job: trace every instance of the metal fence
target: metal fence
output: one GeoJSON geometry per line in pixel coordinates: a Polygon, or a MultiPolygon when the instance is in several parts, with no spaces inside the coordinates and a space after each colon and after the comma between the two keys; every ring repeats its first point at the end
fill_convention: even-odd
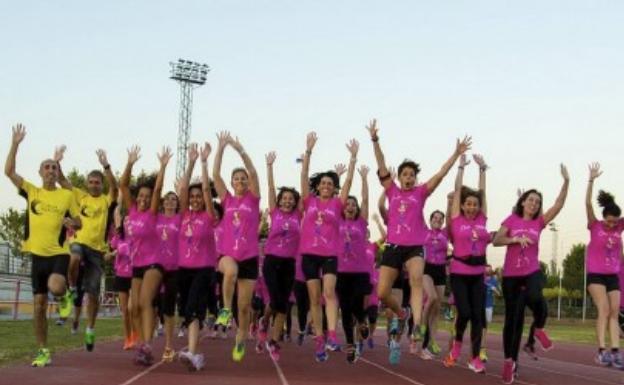
{"type": "Polygon", "coordinates": [[[29,276],[31,269],[31,260],[28,258],[21,258],[21,256],[16,256],[12,254],[8,243],[2,242],[0,245],[0,274],[5,274],[21,276],[29,276]]]}

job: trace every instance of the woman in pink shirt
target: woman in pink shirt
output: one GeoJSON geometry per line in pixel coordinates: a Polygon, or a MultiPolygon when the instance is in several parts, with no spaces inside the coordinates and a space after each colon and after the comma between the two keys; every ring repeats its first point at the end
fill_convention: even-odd
{"type": "Polygon", "coordinates": [[[358,170],[362,180],[362,202],[360,206],[356,197],[349,196],[343,210],[343,217],[340,221],[339,229],[341,245],[338,255],[338,269],[336,291],[338,295],[344,332],[347,344],[346,350],[348,363],[353,363],[357,360],[359,355],[355,348],[354,339],[354,317],[358,325],[358,340],[362,341],[367,339],[369,335],[369,329],[366,323],[366,318],[364,302],[364,297],[370,293],[371,289],[370,278],[371,262],[367,256],[368,238],[368,186],[367,177],[369,169],[364,165],[358,170]]]}
{"type": "Polygon", "coordinates": [[[599,164],[595,163],[589,166],[590,173],[585,202],[590,238],[586,253],[587,288],[597,309],[596,330],[598,345],[598,352],[595,359],[598,364],[605,366],[612,366],[619,369],[623,367],[622,357],[619,351],[619,333],[618,318],[621,293],[618,275],[621,269],[622,249],[622,231],[624,231],[624,222],[621,218],[621,209],[615,202],[612,195],[604,191],[600,191],[597,198],[599,205],[602,209],[602,220],[597,220],[592,204],[593,188],[594,180],[602,174],[599,164]],[[605,337],[605,331],[608,327],[611,346],[611,351],[606,350],[605,337]]]}
{"type": "Polygon", "coordinates": [[[153,301],[157,294],[162,280],[164,269],[156,248],[158,243],[156,234],[155,225],[166,167],[172,156],[170,149],[166,146],[158,156],[160,163],[160,169],[153,185],[149,182],[138,184],[136,196],[131,195],[129,184],[133,166],[139,158],[140,148],[134,145],[128,152],[128,161],[120,180],[120,189],[124,207],[128,209],[126,237],[130,238],[131,246],[131,257],[133,269],[133,275],[131,287],[132,318],[135,330],[139,330],[139,337],[140,345],[136,351],[135,362],[141,365],[150,365],[154,362],[150,345],[153,335],[155,317],[153,305],[153,301]]]}
{"type": "Polygon", "coordinates": [[[309,178],[309,167],[312,150],[317,140],[316,134],[312,132],[307,135],[306,145],[301,174],[301,190],[304,214],[301,230],[300,249],[302,256],[302,268],[307,284],[310,300],[310,306],[316,339],[315,357],[318,362],[325,362],[328,357],[326,349],[334,351],[339,349],[336,336],[336,331],[338,312],[338,306],[335,291],[339,246],[340,248],[339,225],[343,208],[346,203],[352,182],[359,145],[357,141],[351,140],[347,147],[351,155],[344,187],[340,189],[338,175],[332,171],[316,174],[309,178]],[[322,328],[321,291],[321,279],[326,308],[328,331],[328,338],[326,346],[322,328]],[[336,196],[339,190],[341,195],[336,196]]]}
{"type": "Polygon", "coordinates": [[[281,187],[277,195],[273,172],[273,165],[276,157],[275,152],[266,155],[268,183],[270,227],[268,237],[264,246],[265,258],[262,269],[264,280],[269,296],[269,312],[264,315],[261,320],[258,335],[259,343],[266,343],[267,350],[275,361],[279,360],[280,354],[280,347],[278,341],[284,328],[289,299],[295,279],[295,260],[299,246],[301,213],[299,205],[301,195],[293,188],[281,187]],[[271,338],[267,341],[267,334],[272,316],[274,316],[271,338]]]}
{"type": "MultiPolygon", "coordinates": [[[[397,364],[400,360],[400,349],[399,338],[410,315],[400,307],[400,303],[391,295],[394,284],[404,265],[408,272],[411,291],[410,304],[415,325],[421,324],[423,296],[423,273],[425,265],[423,247],[427,231],[423,213],[424,206],[427,199],[439,185],[459,156],[470,148],[471,139],[467,137],[461,141],[457,140],[456,147],[451,157],[447,160],[439,171],[424,184],[418,184],[417,176],[421,167],[415,162],[406,160],[398,166],[398,176],[400,186],[396,185],[389,171],[380,145],[376,120],[372,120],[367,127],[373,145],[378,168],[378,176],[389,202],[388,213],[388,237],[381,263],[378,290],[379,299],[397,316],[391,320],[390,332],[396,337],[391,342],[389,359],[391,364],[397,364]]],[[[419,341],[423,337],[418,334],[414,338],[419,341]]],[[[420,328],[413,328],[418,332],[420,328]]]]}
{"type": "Polygon", "coordinates": [[[251,303],[258,272],[259,239],[258,232],[260,220],[259,204],[260,200],[260,191],[258,177],[256,170],[251,159],[237,138],[233,139],[228,132],[221,132],[218,136],[219,141],[214,163],[213,174],[215,188],[224,210],[224,214],[220,224],[222,233],[220,234],[219,245],[222,255],[218,262],[218,268],[223,274],[222,294],[224,299],[223,306],[218,315],[217,324],[224,326],[228,324],[232,316],[232,303],[235,284],[237,288],[238,326],[235,345],[232,352],[233,361],[240,362],[245,355],[245,344],[249,328],[251,303]],[[239,155],[243,161],[245,167],[233,169],[230,182],[234,195],[229,192],[225,183],[221,176],[221,166],[224,150],[229,144],[239,155]]]}
{"type": "Polygon", "coordinates": [[[566,199],[569,183],[569,175],[565,166],[561,165],[561,174],[564,180],[558,197],[554,205],[542,215],[542,194],[534,189],[524,192],[519,198],[514,208],[514,212],[504,221],[495,236],[493,242],[494,246],[507,246],[503,271],[502,287],[505,304],[505,322],[503,332],[504,355],[505,359],[503,366],[503,382],[512,384],[517,374],[517,364],[524,323],[524,311],[527,306],[533,310],[535,329],[534,335],[544,350],[551,349],[553,345],[544,330],[547,317],[547,305],[542,293],[544,278],[539,265],[539,241],[542,230],[553,220],[562,209],[566,199]]]}
{"type": "Polygon", "coordinates": [[[486,249],[491,240],[491,236],[487,229],[486,172],[487,166],[482,156],[474,154],[473,158],[479,167],[479,190],[473,190],[463,185],[464,168],[470,163],[463,154],[460,159],[451,208],[449,223],[451,241],[453,245],[453,255],[450,267],[450,283],[457,310],[457,315],[455,323],[455,334],[451,349],[444,361],[445,366],[450,367],[455,365],[461,353],[463,335],[469,322],[471,335],[471,353],[468,367],[476,373],[485,373],[485,367],[479,356],[480,351],[485,307],[485,288],[483,279],[486,261],[486,249]]]}

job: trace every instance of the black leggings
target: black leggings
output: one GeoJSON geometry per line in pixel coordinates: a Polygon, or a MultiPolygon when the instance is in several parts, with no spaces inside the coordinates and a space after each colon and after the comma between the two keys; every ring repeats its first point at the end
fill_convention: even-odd
{"type": "Polygon", "coordinates": [[[295,268],[295,260],[291,258],[283,258],[267,255],[263,265],[263,276],[269,293],[271,309],[275,312],[285,314],[288,309],[288,301],[294,284],[295,268]]]}
{"type": "Polygon", "coordinates": [[[162,281],[162,285],[164,290],[161,296],[161,312],[163,316],[173,317],[175,313],[176,302],[178,290],[177,285],[177,271],[165,271],[162,281]]]}
{"type": "Polygon", "coordinates": [[[519,277],[503,277],[502,287],[505,303],[505,320],[503,334],[504,353],[505,357],[517,361],[520,347],[524,323],[524,315],[525,307],[529,307],[533,313],[534,320],[532,329],[536,328],[540,329],[544,327],[547,319],[547,305],[542,293],[544,283],[544,279],[540,270],[530,275],[519,277]]]}
{"type": "Polygon", "coordinates": [[[307,286],[305,282],[299,281],[295,281],[294,288],[297,310],[297,315],[299,326],[299,332],[305,332],[307,325],[307,315],[310,308],[310,304],[307,286]]]}
{"type": "Polygon", "coordinates": [[[353,346],[354,342],[354,326],[353,322],[354,318],[361,324],[365,323],[366,317],[366,313],[364,309],[364,298],[366,294],[366,290],[369,285],[369,273],[338,273],[337,278],[336,291],[338,295],[342,319],[342,323],[347,343],[353,346]]]}
{"type": "Polygon", "coordinates": [[[203,322],[205,318],[208,304],[208,296],[211,295],[210,290],[214,276],[214,268],[209,267],[205,268],[180,268],[178,272],[178,286],[180,298],[179,304],[181,307],[184,317],[184,326],[187,326],[196,319],[199,321],[200,329],[203,327],[203,322]]]}
{"type": "Polygon", "coordinates": [[[472,357],[478,356],[480,351],[483,327],[484,297],[485,288],[483,275],[467,275],[451,274],[450,280],[452,292],[454,296],[457,310],[455,340],[461,342],[469,321],[471,324],[471,337],[472,357]]]}

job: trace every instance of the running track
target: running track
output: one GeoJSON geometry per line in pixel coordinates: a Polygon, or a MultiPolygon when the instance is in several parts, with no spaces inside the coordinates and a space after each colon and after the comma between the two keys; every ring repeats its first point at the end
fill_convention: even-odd
{"type": "MultiPolygon", "coordinates": [[[[282,359],[274,364],[267,354],[255,354],[251,340],[247,346],[247,353],[242,363],[233,363],[230,357],[233,339],[223,340],[202,339],[201,348],[206,355],[206,367],[200,372],[189,373],[183,365],[177,362],[166,364],[159,363],[149,368],[134,366],[131,361],[132,352],[122,352],[120,342],[116,342],[96,345],[95,352],[89,353],[81,350],[55,355],[53,365],[47,368],[31,368],[24,364],[17,364],[0,370],[0,384],[33,384],[144,385],[191,385],[196,384],[243,385],[287,385],[344,384],[373,385],[387,384],[400,385],[476,385],[501,384],[502,355],[500,338],[491,335],[488,342],[488,352],[490,360],[487,364],[488,374],[478,376],[467,369],[465,361],[468,345],[464,344],[463,361],[456,367],[448,369],[443,366],[440,360],[424,361],[408,353],[405,339],[401,364],[393,367],[387,363],[387,350],[385,346],[385,330],[377,330],[376,335],[376,346],[373,350],[366,349],[362,358],[355,365],[349,365],[343,353],[332,353],[328,362],[316,363],[313,358],[313,343],[309,338],[301,348],[293,342],[282,344],[282,359]]],[[[520,377],[516,384],[527,385],[624,385],[624,371],[592,365],[594,350],[591,346],[556,343],[555,349],[547,353],[540,353],[540,361],[530,361],[526,355],[520,355],[520,377]]],[[[155,352],[158,357],[162,350],[162,337],[155,341],[155,352]]],[[[177,348],[183,347],[185,339],[176,338],[177,348]]],[[[439,336],[439,342],[446,341],[447,336],[439,336]]]]}

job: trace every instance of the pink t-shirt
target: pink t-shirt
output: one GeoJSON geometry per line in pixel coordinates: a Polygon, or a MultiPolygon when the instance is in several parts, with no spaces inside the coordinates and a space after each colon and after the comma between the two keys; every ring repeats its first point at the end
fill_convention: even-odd
{"type": "Polygon", "coordinates": [[[214,232],[214,219],[207,211],[187,211],[183,214],[180,229],[179,238],[179,256],[178,263],[179,267],[188,268],[196,268],[215,267],[217,259],[214,232]]]}
{"type": "Polygon", "coordinates": [[[367,232],[368,222],[360,217],[354,220],[340,219],[339,232],[342,246],[339,253],[338,264],[338,272],[349,273],[368,273],[370,269],[368,262],[366,248],[367,250],[367,232]]]}
{"type": "Polygon", "coordinates": [[[290,212],[285,212],[276,207],[270,213],[271,224],[267,240],[265,246],[265,254],[272,255],[278,257],[282,257],[295,258],[299,245],[301,213],[296,209],[290,212]]]}
{"type": "Polygon", "coordinates": [[[310,194],[304,200],[304,215],[301,229],[300,254],[310,254],[320,256],[338,256],[340,248],[341,242],[339,234],[339,225],[342,215],[343,204],[339,198],[335,197],[324,202],[316,196],[310,194]]]}
{"type": "Polygon", "coordinates": [[[508,229],[506,236],[511,237],[520,237],[524,236],[534,243],[523,249],[518,243],[508,244],[503,269],[503,276],[508,277],[526,276],[532,274],[540,269],[539,260],[539,244],[541,232],[545,227],[543,215],[533,220],[525,220],[516,214],[512,214],[503,221],[502,225],[508,229]]]}
{"type": "Polygon", "coordinates": [[[449,240],[447,230],[445,229],[436,229],[429,230],[425,239],[424,248],[425,261],[430,264],[437,265],[442,265],[446,264],[446,260],[449,240]]]}
{"type": "Polygon", "coordinates": [[[132,206],[126,218],[127,223],[125,236],[129,239],[131,246],[130,254],[133,267],[143,267],[155,264],[161,264],[157,250],[158,244],[158,240],[155,229],[156,217],[150,210],[139,212],[135,206],[132,206]]]}
{"type": "Polygon", "coordinates": [[[221,222],[222,232],[219,236],[223,255],[229,256],[239,261],[253,258],[258,256],[259,244],[258,235],[260,218],[259,207],[260,199],[250,191],[241,197],[232,196],[228,191],[222,203],[224,208],[224,215],[221,222]]]}
{"type": "Polygon", "coordinates": [[[117,251],[114,264],[115,275],[119,277],[126,278],[132,278],[132,266],[130,258],[130,243],[126,239],[122,239],[116,234],[111,237],[110,243],[111,247],[117,251]]]}
{"type": "Polygon", "coordinates": [[[163,267],[166,271],[173,271],[178,269],[178,239],[180,228],[180,224],[181,218],[179,214],[168,217],[162,214],[158,214],[156,222],[156,232],[159,242],[157,250],[160,254],[159,258],[163,267]]]}
{"type": "Polygon", "coordinates": [[[387,242],[395,245],[410,246],[423,245],[428,230],[424,220],[423,211],[425,203],[429,193],[425,184],[417,186],[409,190],[402,190],[393,182],[385,191],[389,202],[388,213],[388,221],[387,242]]]}
{"type": "Polygon", "coordinates": [[[587,272],[598,274],[618,274],[620,270],[621,259],[623,250],[622,247],[622,231],[624,231],[624,220],[619,220],[617,226],[612,229],[607,229],[604,225],[604,221],[595,220],[587,227],[590,231],[590,241],[587,247],[587,272]]]}
{"type": "Polygon", "coordinates": [[[476,275],[483,274],[485,270],[485,266],[473,266],[460,261],[455,258],[467,259],[473,256],[485,256],[487,246],[491,238],[486,226],[487,218],[481,211],[474,219],[469,219],[462,215],[452,218],[450,231],[454,250],[454,257],[451,262],[450,271],[453,274],[466,275],[476,275]]]}

